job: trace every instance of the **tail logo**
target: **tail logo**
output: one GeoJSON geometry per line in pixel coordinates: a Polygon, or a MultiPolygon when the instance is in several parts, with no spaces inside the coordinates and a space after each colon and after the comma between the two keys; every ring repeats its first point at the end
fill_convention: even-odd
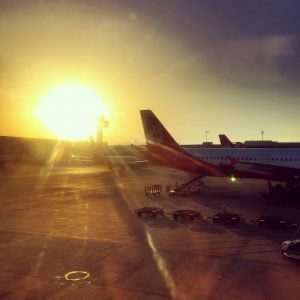
{"type": "Polygon", "coordinates": [[[156,120],[152,117],[148,115],[145,119],[146,126],[147,130],[146,135],[147,139],[153,142],[157,143],[161,143],[163,140],[163,132],[162,128],[160,124],[156,122],[156,120]]]}

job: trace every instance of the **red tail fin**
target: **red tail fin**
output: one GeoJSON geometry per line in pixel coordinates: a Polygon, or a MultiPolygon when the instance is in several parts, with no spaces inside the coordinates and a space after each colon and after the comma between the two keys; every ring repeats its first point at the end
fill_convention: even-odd
{"type": "Polygon", "coordinates": [[[205,175],[210,174],[214,174],[218,173],[217,168],[203,161],[188,153],[177,143],[166,129],[161,123],[151,110],[141,110],[141,116],[148,150],[153,159],[160,163],[176,169],[178,169],[193,173],[205,175]]]}
{"type": "Polygon", "coordinates": [[[234,147],[233,143],[229,140],[227,136],[223,134],[219,134],[220,144],[224,147],[230,148],[234,148],[234,147]]]}
{"type": "Polygon", "coordinates": [[[169,133],[166,129],[161,123],[151,110],[141,110],[141,116],[145,135],[147,144],[158,144],[167,146],[178,149],[181,147],[178,144],[169,133]]]}

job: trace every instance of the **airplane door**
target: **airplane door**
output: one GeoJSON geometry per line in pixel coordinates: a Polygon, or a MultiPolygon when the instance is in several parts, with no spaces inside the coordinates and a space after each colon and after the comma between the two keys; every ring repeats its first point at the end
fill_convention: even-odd
{"type": "Polygon", "coordinates": [[[261,158],[261,162],[267,164],[271,162],[271,158],[269,154],[262,154],[261,158]]]}

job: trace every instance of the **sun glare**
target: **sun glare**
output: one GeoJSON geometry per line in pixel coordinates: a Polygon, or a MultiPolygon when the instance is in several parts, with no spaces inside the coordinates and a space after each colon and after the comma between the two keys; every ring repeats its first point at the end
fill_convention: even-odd
{"type": "Polygon", "coordinates": [[[64,139],[83,140],[95,135],[96,131],[97,118],[101,115],[107,116],[107,110],[97,93],[90,89],[84,86],[76,84],[68,84],[56,88],[41,98],[40,104],[37,110],[37,114],[46,127],[60,138],[64,139]]]}

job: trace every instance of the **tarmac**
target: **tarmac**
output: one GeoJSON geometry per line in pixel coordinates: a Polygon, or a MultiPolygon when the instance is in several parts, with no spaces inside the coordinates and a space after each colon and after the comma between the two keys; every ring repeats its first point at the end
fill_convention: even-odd
{"type": "Polygon", "coordinates": [[[300,205],[267,204],[260,195],[265,189],[265,182],[256,180],[239,180],[233,183],[224,178],[205,178],[203,192],[185,197],[170,197],[164,192],[159,196],[144,196],[144,186],[154,184],[169,185],[185,179],[185,174],[171,169],[153,166],[142,169],[109,169],[95,166],[43,167],[20,165],[7,170],[0,170],[0,299],[246,299],[299,299],[300,262],[280,257],[280,246],[282,241],[292,238],[295,229],[281,229],[259,228],[255,222],[261,215],[279,215],[296,224],[300,223],[300,205]],[[134,210],[143,206],[160,207],[167,213],[180,209],[200,209],[205,221],[176,221],[168,214],[162,218],[138,218],[134,210]],[[235,225],[216,225],[209,219],[225,205],[228,211],[240,214],[246,219],[246,223],[235,225]]]}

